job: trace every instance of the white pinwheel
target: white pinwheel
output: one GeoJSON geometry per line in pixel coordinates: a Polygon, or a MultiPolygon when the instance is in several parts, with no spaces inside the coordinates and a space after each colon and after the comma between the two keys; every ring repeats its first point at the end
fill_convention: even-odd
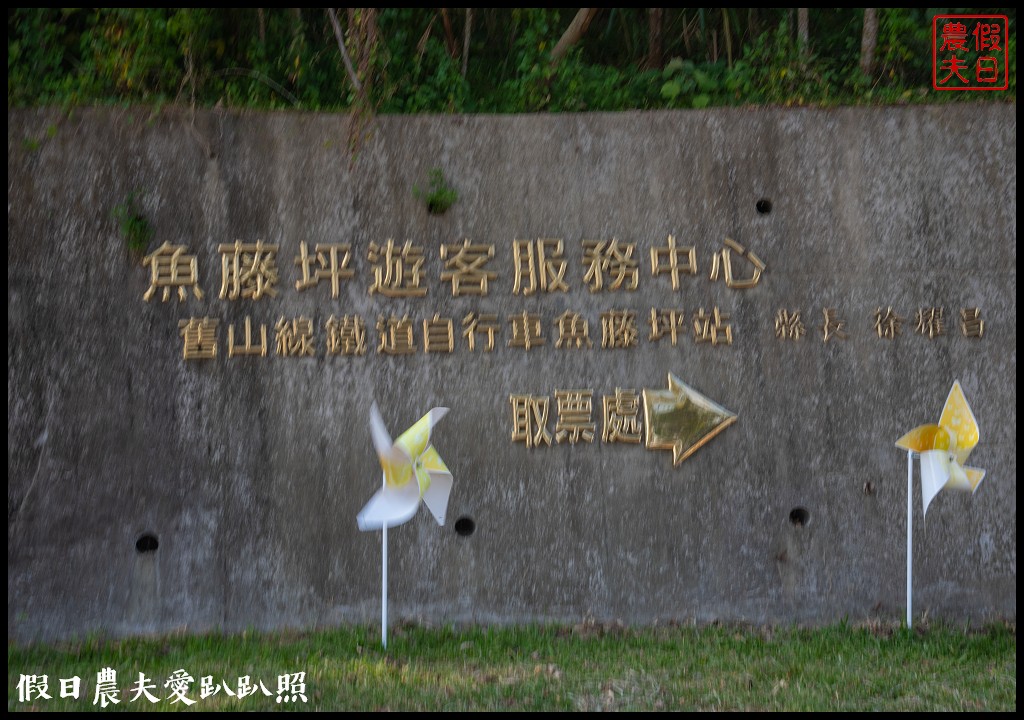
{"type": "Polygon", "coordinates": [[[422,499],[440,525],[444,525],[447,506],[453,482],[452,474],[430,442],[431,430],[448,412],[448,408],[433,408],[393,442],[375,402],[371,407],[370,424],[372,439],[383,470],[383,485],[356,517],[360,530],[367,531],[400,525],[412,518],[422,499]]]}
{"type": "Polygon", "coordinates": [[[383,470],[383,485],[357,515],[357,524],[361,531],[381,530],[382,546],[381,638],[383,647],[387,648],[387,528],[403,524],[414,516],[422,499],[440,525],[444,525],[447,506],[453,482],[451,473],[430,442],[431,430],[448,412],[448,408],[433,408],[393,442],[375,402],[371,407],[370,422],[371,436],[383,470]]]}
{"type": "Polygon", "coordinates": [[[975,492],[985,475],[985,470],[964,465],[980,438],[978,424],[966,400],[959,382],[954,382],[943,408],[938,425],[931,424],[919,426],[896,441],[896,446],[908,451],[919,453],[920,459],[923,511],[925,515],[931,501],[943,489],[975,492]]]}
{"type": "Polygon", "coordinates": [[[986,474],[984,470],[964,465],[980,437],[978,424],[966,400],[959,382],[955,381],[946,400],[938,424],[922,425],[904,435],[895,444],[907,452],[907,521],[906,622],[908,627],[912,626],[913,530],[913,458],[916,453],[920,459],[923,517],[934,497],[944,488],[975,492],[986,474]]]}

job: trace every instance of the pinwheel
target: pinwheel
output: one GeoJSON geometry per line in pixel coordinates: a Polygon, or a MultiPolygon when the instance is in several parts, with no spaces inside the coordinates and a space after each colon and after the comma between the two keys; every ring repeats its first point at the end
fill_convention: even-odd
{"type": "Polygon", "coordinates": [[[911,626],[912,570],[912,513],[913,459],[915,452],[920,458],[923,511],[924,517],[932,500],[943,489],[975,492],[986,474],[984,470],[964,465],[979,440],[979,428],[958,381],[955,381],[946,400],[938,424],[922,425],[901,437],[895,445],[908,451],[907,592],[907,626],[911,626]]]}
{"type": "Polygon", "coordinates": [[[931,424],[919,426],[896,441],[896,446],[920,455],[923,510],[925,515],[932,499],[943,489],[949,489],[975,492],[982,480],[986,471],[964,465],[970,454],[979,441],[979,428],[958,381],[954,383],[943,409],[938,425],[931,424]]]}
{"type": "Polygon", "coordinates": [[[448,408],[433,408],[393,443],[375,402],[371,408],[370,420],[371,436],[383,470],[383,486],[371,499],[357,516],[358,527],[364,531],[398,526],[412,518],[422,499],[440,525],[444,526],[446,509],[453,481],[451,473],[430,442],[431,429],[448,413],[448,408]]]}
{"type": "Polygon", "coordinates": [[[363,531],[380,529],[382,533],[382,646],[387,647],[387,528],[403,524],[414,516],[422,500],[440,525],[444,525],[447,505],[453,481],[452,475],[434,447],[430,444],[431,430],[448,412],[448,408],[435,408],[431,410],[393,442],[375,403],[371,407],[370,422],[371,436],[383,470],[383,485],[357,515],[357,526],[363,531]]]}

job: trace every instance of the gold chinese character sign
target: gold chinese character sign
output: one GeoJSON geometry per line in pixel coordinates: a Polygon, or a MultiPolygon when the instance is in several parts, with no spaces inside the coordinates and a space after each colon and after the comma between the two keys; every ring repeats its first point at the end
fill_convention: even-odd
{"type": "Polygon", "coordinates": [[[142,298],[148,302],[158,289],[162,289],[162,301],[167,302],[170,296],[171,287],[177,289],[179,302],[185,300],[187,296],[186,288],[191,288],[197,299],[203,299],[203,293],[198,284],[198,265],[196,256],[186,254],[187,247],[182,245],[173,245],[165,241],[158,249],[143,259],[143,265],[151,268],[150,286],[142,298]]]}
{"type": "Polygon", "coordinates": [[[660,390],[643,389],[645,411],[645,444],[648,449],[671,449],[673,453],[673,465],[678,465],[737,420],[737,415],[690,387],[673,374],[668,373],[668,389],[660,390]]]}

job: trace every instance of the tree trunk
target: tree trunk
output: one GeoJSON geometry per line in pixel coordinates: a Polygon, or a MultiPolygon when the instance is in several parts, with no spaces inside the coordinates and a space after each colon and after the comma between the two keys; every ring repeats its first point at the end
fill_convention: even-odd
{"type": "Polygon", "coordinates": [[[587,30],[591,22],[598,12],[600,8],[581,8],[576,15],[551,52],[551,61],[554,65],[565,55],[572,46],[579,42],[587,30]]]}
{"type": "Polygon", "coordinates": [[[443,26],[445,34],[445,46],[450,58],[454,60],[457,56],[457,47],[451,22],[447,12],[447,8],[440,8],[440,14],[442,18],[443,26]]]}
{"type": "Polygon", "coordinates": [[[467,74],[470,43],[473,15],[473,8],[466,8],[466,16],[464,32],[462,58],[461,74],[464,79],[467,74]]]}
{"type": "Polygon", "coordinates": [[[663,64],[663,44],[662,37],[664,8],[648,8],[648,52],[645,64],[648,69],[660,69],[663,64]]]}
{"type": "Polygon", "coordinates": [[[730,69],[732,66],[732,46],[729,16],[729,8],[722,8],[723,24],[723,34],[726,47],[727,65],[730,69]]]}
{"type": "Polygon", "coordinates": [[[805,56],[809,53],[809,27],[808,8],[798,8],[798,47],[801,54],[805,56]]]}
{"type": "Polygon", "coordinates": [[[875,8],[865,8],[860,61],[860,69],[863,74],[867,76],[872,76],[874,71],[875,57],[875,50],[877,41],[878,27],[878,20],[875,8]]]}

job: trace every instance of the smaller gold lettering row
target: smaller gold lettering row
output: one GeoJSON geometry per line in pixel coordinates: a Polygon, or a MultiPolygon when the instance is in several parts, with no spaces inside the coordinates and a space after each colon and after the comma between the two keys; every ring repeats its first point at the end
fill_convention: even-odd
{"type": "MultiPolygon", "coordinates": [[[[330,316],[324,325],[328,355],[363,355],[368,351],[366,322],[358,315],[330,316]]],[[[316,354],[313,321],[303,316],[289,320],[282,317],[274,326],[274,352],[280,356],[302,357],[316,354]]],[[[415,322],[407,317],[380,316],[375,324],[379,340],[376,352],[389,355],[415,354],[418,350],[415,322]]],[[[185,360],[216,358],[219,319],[194,317],[179,322],[185,360]]],[[[600,313],[601,348],[624,349],[637,346],[640,336],[636,310],[611,310],[600,313]]],[[[715,346],[733,343],[731,317],[716,306],[709,313],[702,307],[692,314],[691,325],[694,342],[715,346]]],[[[497,314],[471,312],[463,317],[461,333],[470,351],[493,352],[500,327],[497,314]]],[[[541,315],[525,312],[507,317],[511,335],[506,346],[528,350],[546,345],[548,340],[541,315]]],[[[566,310],[552,322],[558,334],[554,346],[560,349],[593,348],[588,319],[579,313],[566,310]]],[[[228,328],[228,356],[268,356],[268,326],[260,324],[254,337],[251,319],[247,317],[238,333],[233,323],[228,328]]],[[[651,308],[647,321],[649,326],[648,341],[654,343],[666,338],[674,347],[688,331],[682,309],[651,308]]],[[[455,324],[451,318],[436,315],[422,321],[423,353],[452,353],[455,348],[455,324]]],[[[779,309],[774,320],[775,337],[784,340],[799,340],[807,334],[800,310],[779,309]]],[[[932,339],[945,334],[942,307],[920,308],[916,313],[915,332],[932,339]]],[[[900,333],[903,320],[891,308],[875,310],[872,327],[880,339],[893,339],[900,333]]],[[[820,331],[824,342],[848,338],[846,321],[833,309],[825,307],[820,331]]],[[[965,337],[982,338],[985,328],[979,307],[960,311],[960,330],[965,337]]]]}
{"type": "MultiPolygon", "coordinates": [[[[946,334],[943,307],[921,307],[914,313],[914,332],[932,339],[946,334]]],[[[775,315],[774,328],[776,337],[785,340],[800,340],[806,333],[806,327],[802,319],[800,310],[779,309],[775,315]]],[[[873,312],[872,329],[879,338],[893,339],[901,333],[905,318],[899,316],[890,305],[884,310],[880,307],[873,312]]],[[[824,343],[834,339],[847,339],[846,322],[839,315],[835,309],[827,308],[822,310],[824,321],[820,328],[824,343]]],[[[963,308],[960,312],[960,329],[964,337],[982,338],[984,333],[984,321],[981,316],[980,308],[963,308]]]]}
{"type": "MultiPolygon", "coordinates": [[[[358,315],[332,316],[324,324],[327,354],[336,355],[364,355],[367,350],[365,321],[358,315]]],[[[303,317],[287,320],[282,317],[274,326],[274,352],[280,356],[302,357],[315,355],[313,320],[303,317]]],[[[193,317],[179,322],[179,332],[183,339],[183,356],[189,360],[216,358],[219,319],[193,317]]],[[[376,325],[379,340],[377,352],[390,355],[401,355],[417,353],[416,326],[409,316],[379,316],[376,325]]],[[[636,312],[631,310],[609,310],[601,313],[601,348],[628,348],[637,346],[639,335],[636,312]]],[[[470,351],[492,352],[496,346],[496,336],[500,328],[497,314],[469,312],[462,320],[462,334],[470,351]]],[[[248,315],[238,333],[233,323],[228,328],[228,356],[268,356],[268,325],[260,323],[255,333],[248,315]]],[[[716,345],[732,343],[732,331],[728,316],[715,307],[709,314],[702,308],[693,315],[694,342],[716,345]]],[[[507,346],[527,350],[548,344],[541,315],[524,312],[507,318],[511,333],[507,346]]],[[[553,322],[558,332],[555,348],[593,348],[587,319],[578,313],[566,311],[553,322]]],[[[434,314],[432,318],[422,320],[423,352],[428,353],[452,353],[455,348],[455,327],[452,319],[434,314]]],[[[676,346],[684,318],[683,311],[652,308],[649,319],[651,343],[666,337],[676,346]]]]}

